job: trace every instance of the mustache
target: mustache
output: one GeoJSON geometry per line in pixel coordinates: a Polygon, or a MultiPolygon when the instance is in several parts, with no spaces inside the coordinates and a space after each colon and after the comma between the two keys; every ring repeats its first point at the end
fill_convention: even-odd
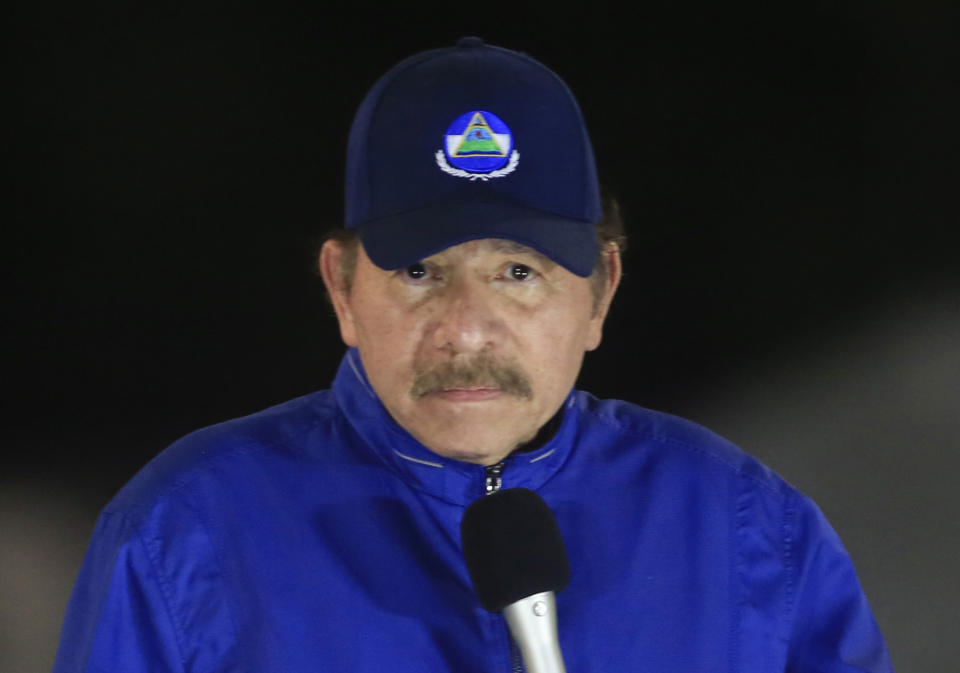
{"type": "Polygon", "coordinates": [[[533,395],[532,387],[527,377],[520,367],[508,362],[501,362],[489,355],[481,355],[468,362],[444,362],[416,373],[410,392],[412,397],[417,398],[451,389],[481,386],[495,388],[523,399],[532,399],[533,395]]]}

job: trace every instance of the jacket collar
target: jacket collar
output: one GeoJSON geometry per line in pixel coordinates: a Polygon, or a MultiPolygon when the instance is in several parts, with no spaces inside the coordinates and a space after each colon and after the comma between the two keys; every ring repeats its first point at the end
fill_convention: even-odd
{"type": "MultiPolygon", "coordinates": [[[[365,447],[374,452],[391,470],[412,487],[457,505],[467,505],[485,494],[486,475],[484,467],[440,456],[417,441],[389,415],[370,384],[356,349],[349,349],[341,362],[333,386],[338,404],[365,447]]],[[[564,402],[563,419],[555,435],[542,446],[532,451],[514,454],[507,458],[502,477],[502,488],[522,487],[537,490],[559,470],[568,458],[577,432],[577,409],[572,391],[564,402]]]]}

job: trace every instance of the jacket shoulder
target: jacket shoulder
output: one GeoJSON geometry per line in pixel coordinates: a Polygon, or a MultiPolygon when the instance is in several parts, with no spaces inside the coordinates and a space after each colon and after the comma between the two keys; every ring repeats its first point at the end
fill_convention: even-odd
{"type": "Polygon", "coordinates": [[[642,443],[646,449],[664,461],[684,460],[710,464],[731,476],[741,477],[780,497],[797,497],[800,493],[778,474],[735,444],[707,427],[688,419],[665,412],[649,409],[626,401],[613,399],[599,399],[587,393],[580,393],[579,403],[588,422],[603,428],[612,435],[612,440],[624,450],[642,443]]]}
{"type": "Polygon", "coordinates": [[[104,510],[133,515],[151,509],[157,502],[216,471],[229,473],[240,456],[269,451],[297,452],[308,450],[312,433],[332,420],[338,410],[331,390],[322,390],[281,403],[251,414],[226,421],[191,432],[164,449],[135,474],[118,492],[104,510]]]}

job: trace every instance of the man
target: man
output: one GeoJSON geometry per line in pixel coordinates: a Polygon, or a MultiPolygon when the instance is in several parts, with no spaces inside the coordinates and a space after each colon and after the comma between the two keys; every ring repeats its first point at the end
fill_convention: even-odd
{"type": "Polygon", "coordinates": [[[595,348],[621,274],[615,214],[602,212],[590,143],[578,107],[562,80],[530,57],[465,38],[454,47],[419,54],[392,68],[370,91],[354,119],[348,148],[346,230],[324,243],[319,264],[348,350],[332,388],[192,434],[161,453],[116,496],[99,521],[67,615],[55,671],[351,671],[514,671],[522,666],[501,615],[483,611],[467,574],[458,531],[466,506],[504,487],[536,490],[555,515],[569,554],[572,579],[558,598],[560,640],[568,671],[766,671],[823,672],[891,670],[883,642],[841,543],[812,503],[739,449],[688,421],[572,390],[585,352],[595,348]]]}

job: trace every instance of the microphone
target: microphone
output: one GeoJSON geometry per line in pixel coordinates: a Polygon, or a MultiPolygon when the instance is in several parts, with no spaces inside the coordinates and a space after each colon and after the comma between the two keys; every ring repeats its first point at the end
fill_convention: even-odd
{"type": "Polygon", "coordinates": [[[510,631],[520,650],[528,673],[565,673],[557,632],[556,610],[554,592],[563,590],[569,582],[570,571],[564,544],[552,512],[539,495],[528,489],[515,488],[501,490],[477,500],[468,507],[461,523],[461,539],[467,567],[476,592],[484,608],[491,612],[503,612],[510,631]]]}

